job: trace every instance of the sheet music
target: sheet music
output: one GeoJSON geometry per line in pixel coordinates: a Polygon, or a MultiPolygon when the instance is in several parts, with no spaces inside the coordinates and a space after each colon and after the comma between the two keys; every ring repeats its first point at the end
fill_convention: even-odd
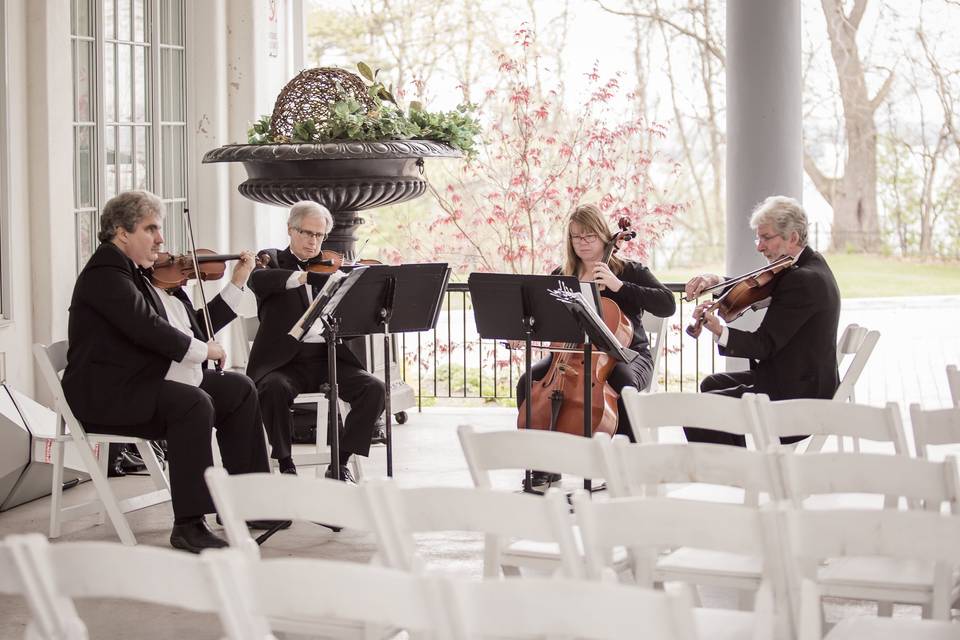
{"type": "Polygon", "coordinates": [[[629,362],[636,357],[635,352],[623,346],[606,325],[604,321],[597,312],[593,299],[592,291],[585,295],[581,292],[563,291],[558,290],[552,292],[557,298],[566,304],[577,308],[585,315],[590,317],[593,326],[600,331],[608,343],[616,348],[623,359],[629,362]],[[633,353],[633,357],[628,356],[633,353]]]}
{"type": "MultiPolygon", "coordinates": [[[[332,272],[321,289],[307,309],[290,330],[288,334],[296,340],[306,342],[322,342],[323,324],[319,319],[316,309],[328,307],[335,310],[336,306],[349,288],[342,285],[352,274],[363,270],[365,268],[358,268],[350,272],[340,271],[332,272]],[[308,329],[304,331],[304,326],[311,317],[317,318],[308,329]]],[[[354,275],[354,280],[358,277],[354,275]]]]}

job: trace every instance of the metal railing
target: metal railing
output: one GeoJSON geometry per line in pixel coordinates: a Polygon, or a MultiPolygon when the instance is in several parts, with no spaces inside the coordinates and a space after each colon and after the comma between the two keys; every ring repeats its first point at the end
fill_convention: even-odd
{"type": "MultiPolygon", "coordinates": [[[[402,378],[413,388],[420,408],[426,403],[478,400],[511,406],[515,395],[515,386],[524,369],[522,353],[511,350],[499,341],[480,339],[476,331],[467,283],[449,283],[436,328],[427,332],[397,335],[399,365],[402,378]]],[[[677,295],[677,311],[667,324],[658,375],[658,388],[667,391],[696,390],[702,377],[714,371],[716,363],[716,348],[708,333],[697,340],[687,337],[683,331],[694,306],[682,300],[683,283],[667,283],[667,287],[677,295]]],[[[534,358],[541,357],[535,350],[534,358]]]]}

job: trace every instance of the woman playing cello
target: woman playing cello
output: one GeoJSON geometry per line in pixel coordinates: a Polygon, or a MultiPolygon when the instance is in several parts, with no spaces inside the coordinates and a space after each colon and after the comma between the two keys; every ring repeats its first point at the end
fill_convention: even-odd
{"type": "MultiPolygon", "coordinates": [[[[618,395],[625,385],[643,389],[649,384],[653,366],[647,338],[640,318],[646,312],[661,317],[670,317],[675,311],[676,305],[673,293],[660,283],[648,268],[637,262],[611,256],[608,263],[603,262],[605,248],[613,237],[599,208],[592,204],[578,206],[570,217],[567,226],[566,255],[564,265],[553,274],[575,275],[582,281],[600,284],[600,295],[614,301],[633,324],[633,335],[630,344],[624,345],[640,354],[631,364],[617,363],[606,381],[618,395]]],[[[531,372],[534,381],[544,379],[554,356],[552,354],[532,365],[531,372]]],[[[617,432],[633,437],[621,399],[617,402],[619,418],[617,432]]],[[[557,480],[556,475],[534,472],[534,485],[557,480]]],[[[525,400],[525,379],[522,375],[516,387],[519,408],[525,400]]]]}

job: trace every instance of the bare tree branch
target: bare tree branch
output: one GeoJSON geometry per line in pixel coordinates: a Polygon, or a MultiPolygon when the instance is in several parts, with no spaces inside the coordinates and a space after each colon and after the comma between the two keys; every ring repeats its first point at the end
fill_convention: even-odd
{"type": "Polygon", "coordinates": [[[803,155],[803,162],[805,171],[811,179],[817,189],[827,202],[832,205],[834,191],[837,180],[829,177],[822,173],[816,165],[816,162],[805,148],[803,155]]]}
{"type": "Polygon", "coordinates": [[[620,10],[609,7],[604,4],[603,0],[593,0],[597,5],[606,12],[616,15],[631,17],[637,17],[646,19],[666,25],[678,33],[691,38],[697,41],[722,63],[726,64],[725,54],[720,47],[710,40],[691,30],[678,24],[662,14],[659,10],[652,12],[630,11],[620,10]]]}

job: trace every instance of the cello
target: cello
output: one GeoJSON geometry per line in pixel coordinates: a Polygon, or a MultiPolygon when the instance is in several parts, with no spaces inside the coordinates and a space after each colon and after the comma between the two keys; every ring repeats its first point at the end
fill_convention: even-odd
{"type": "MultiPolygon", "coordinates": [[[[585,367],[582,345],[551,343],[549,350],[554,353],[549,369],[541,380],[532,382],[531,395],[519,406],[518,428],[526,428],[526,402],[531,402],[532,415],[530,428],[558,431],[575,435],[584,435],[585,408],[583,376],[586,369],[591,377],[590,395],[591,433],[602,432],[612,436],[616,431],[618,419],[617,406],[618,394],[606,381],[617,361],[600,352],[593,351],[589,367],[585,367]]],[[[632,323],[613,300],[600,296],[598,285],[590,284],[594,300],[599,300],[601,314],[607,327],[622,345],[630,344],[633,334],[632,323]]],[[[626,217],[619,220],[619,229],[604,246],[602,262],[608,265],[620,242],[632,240],[636,235],[626,217]]]]}

